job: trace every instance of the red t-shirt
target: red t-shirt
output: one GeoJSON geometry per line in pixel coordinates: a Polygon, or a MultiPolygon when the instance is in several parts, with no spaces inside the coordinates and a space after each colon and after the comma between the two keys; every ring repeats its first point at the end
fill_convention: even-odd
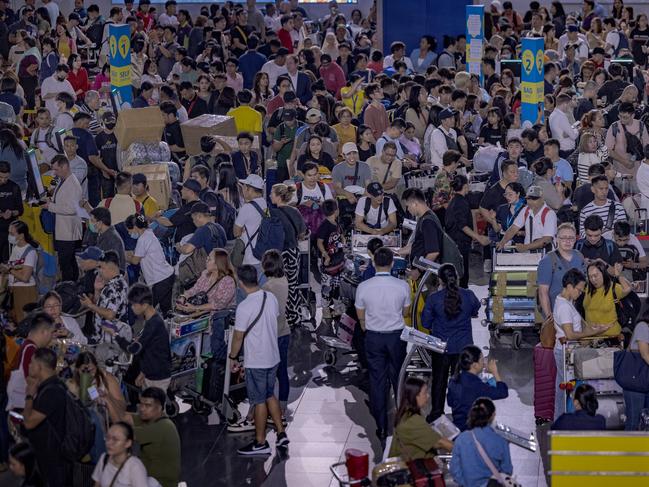
{"type": "Polygon", "coordinates": [[[288,48],[289,53],[293,53],[294,52],[293,47],[293,42],[289,31],[285,30],[284,28],[280,28],[278,31],[278,37],[282,45],[283,48],[284,46],[287,50],[288,48]]]}

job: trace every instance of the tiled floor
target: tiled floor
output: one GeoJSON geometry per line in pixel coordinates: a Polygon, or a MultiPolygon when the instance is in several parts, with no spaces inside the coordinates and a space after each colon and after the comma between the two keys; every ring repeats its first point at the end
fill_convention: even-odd
{"type": "MultiPolygon", "coordinates": [[[[369,452],[373,463],[381,459],[382,451],[374,435],[375,425],[365,404],[367,386],[363,378],[354,372],[344,373],[330,367],[325,368],[315,335],[302,330],[293,333],[289,357],[291,384],[290,408],[292,415],[288,430],[291,443],[287,454],[279,455],[274,451],[270,458],[253,459],[237,457],[236,449],[250,441],[251,434],[227,434],[222,425],[208,426],[205,418],[189,413],[181,415],[177,420],[183,446],[183,480],[191,487],[225,486],[310,487],[328,487],[337,485],[329,471],[329,466],[339,461],[347,448],[355,448],[369,452]]],[[[498,359],[502,378],[510,385],[510,397],[496,402],[498,420],[527,432],[535,429],[533,411],[532,339],[521,350],[513,351],[508,345],[494,345],[488,353],[498,359]]],[[[515,474],[523,487],[541,487],[546,485],[539,455],[511,445],[515,474]]],[[[489,332],[480,324],[481,317],[473,321],[473,334],[475,343],[486,350],[489,346],[489,332]]],[[[0,486],[12,487],[13,482],[7,474],[0,476],[0,486]]],[[[485,296],[486,286],[472,287],[480,299],[485,296]]],[[[274,444],[275,434],[269,433],[269,443],[274,444]]]]}

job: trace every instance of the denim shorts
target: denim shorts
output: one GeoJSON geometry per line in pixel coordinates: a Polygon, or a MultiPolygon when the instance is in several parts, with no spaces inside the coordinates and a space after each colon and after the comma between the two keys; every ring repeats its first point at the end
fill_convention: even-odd
{"type": "Polygon", "coordinates": [[[274,388],[277,377],[278,364],[273,367],[265,369],[253,369],[245,368],[246,386],[247,392],[250,405],[262,404],[263,403],[274,395],[274,388]]]}

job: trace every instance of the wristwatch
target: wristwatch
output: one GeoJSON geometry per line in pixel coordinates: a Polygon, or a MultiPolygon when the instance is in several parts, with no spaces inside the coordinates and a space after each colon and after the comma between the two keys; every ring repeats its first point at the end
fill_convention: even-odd
{"type": "Polygon", "coordinates": [[[228,357],[230,360],[237,361],[238,359],[238,357],[232,357],[230,354],[228,357]]]}
{"type": "Polygon", "coordinates": [[[30,394],[29,394],[25,396],[25,400],[32,400],[32,401],[34,400],[34,396],[30,394]]]}

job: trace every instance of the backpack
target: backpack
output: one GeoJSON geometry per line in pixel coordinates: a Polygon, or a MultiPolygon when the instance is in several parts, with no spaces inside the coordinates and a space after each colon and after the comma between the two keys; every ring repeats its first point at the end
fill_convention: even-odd
{"type": "MultiPolygon", "coordinates": [[[[604,239],[605,244],[607,253],[609,258],[613,255],[614,249],[614,245],[612,241],[607,239],[604,239]]],[[[579,250],[578,251],[583,253],[583,248],[585,243],[585,239],[579,239],[575,244],[575,250],[579,250]]]]}
{"type": "Polygon", "coordinates": [[[623,32],[618,30],[617,32],[619,37],[618,47],[614,50],[614,56],[617,56],[621,50],[625,49],[629,49],[629,41],[627,37],[623,32]]]}
{"type": "Polygon", "coordinates": [[[252,240],[257,237],[255,245],[252,248],[253,256],[260,261],[264,254],[268,250],[274,249],[281,252],[284,248],[285,234],[281,218],[275,213],[276,209],[266,209],[265,211],[254,201],[250,201],[254,208],[258,211],[262,218],[259,227],[252,235],[248,235],[248,242],[246,246],[252,245],[252,240]]]}
{"type": "MultiPolygon", "coordinates": [[[[208,255],[206,248],[203,247],[199,248],[195,248],[193,252],[179,263],[178,272],[179,281],[183,289],[189,289],[194,285],[205,268],[208,255]]],[[[215,232],[214,226],[208,223],[207,225],[209,230],[213,241],[217,236],[215,232]]]]}
{"type": "Polygon", "coordinates": [[[444,264],[448,263],[453,265],[457,272],[458,276],[462,276],[464,273],[464,265],[463,256],[454,240],[446,233],[442,227],[438,217],[433,213],[429,213],[426,217],[430,218],[435,224],[439,233],[441,246],[440,257],[440,263],[444,264]]]}
{"type": "Polygon", "coordinates": [[[233,232],[234,225],[236,218],[236,210],[232,205],[225,201],[224,197],[220,193],[215,193],[218,203],[216,213],[216,220],[223,228],[226,234],[227,240],[231,240],[235,239],[233,232]]]}
{"type": "Polygon", "coordinates": [[[71,462],[77,462],[90,451],[94,444],[95,440],[95,427],[88,411],[81,403],[79,399],[72,395],[62,383],[45,386],[44,391],[49,387],[63,387],[65,392],[64,408],[65,433],[63,438],[59,438],[54,428],[52,428],[58,442],[59,450],[65,459],[71,462]]]}
{"type": "Polygon", "coordinates": [[[645,124],[640,122],[640,130],[638,134],[639,135],[631,134],[624,125],[623,125],[618,121],[611,125],[612,134],[614,138],[619,134],[620,126],[621,125],[624,132],[626,143],[626,153],[636,158],[634,159],[641,162],[644,158],[644,151],[642,141],[643,132],[645,129],[645,124]]]}
{"type": "Polygon", "coordinates": [[[74,315],[80,312],[81,308],[81,305],[79,297],[83,291],[81,286],[77,282],[71,281],[63,281],[56,285],[55,290],[61,298],[62,304],[62,312],[66,314],[74,315]]]}
{"type": "MultiPolygon", "coordinates": [[[[47,146],[59,154],[63,153],[61,148],[54,145],[52,141],[52,135],[54,131],[54,126],[50,126],[47,130],[43,141],[47,146]]],[[[33,132],[34,140],[34,144],[36,145],[40,142],[39,139],[41,129],[37,127],[33,132]]]]}
{"type": "MultiPolygon", "coordinates": [[[[382,218],[380,208],[379,213],[377,221],[375,225],[370,225],[367,221],[367,217],[371,207],[371,200],[368,196],[365,201],[364,212],[364,218],[365,224],[374,228],[381,228],[381,222],[382,218]]],[[[385,216],[386,221],[390,220],[389,219],[389,215],[388,211],[391,198],[385,196],[381,204],[383,212],[385,216]]]]}
{"type": "Polygon", "coordinates": [[[46,293],[54,287],[56,280],[56,262],[53,256],[48,256],[41,247],[36,248],[30,245],[25,249],[20,259],[24,260],[28,253],[32,251],[36,252],[37,258],[36,267],[34,268],[33,275],[38,293],[42,295],[46,293]]]}

